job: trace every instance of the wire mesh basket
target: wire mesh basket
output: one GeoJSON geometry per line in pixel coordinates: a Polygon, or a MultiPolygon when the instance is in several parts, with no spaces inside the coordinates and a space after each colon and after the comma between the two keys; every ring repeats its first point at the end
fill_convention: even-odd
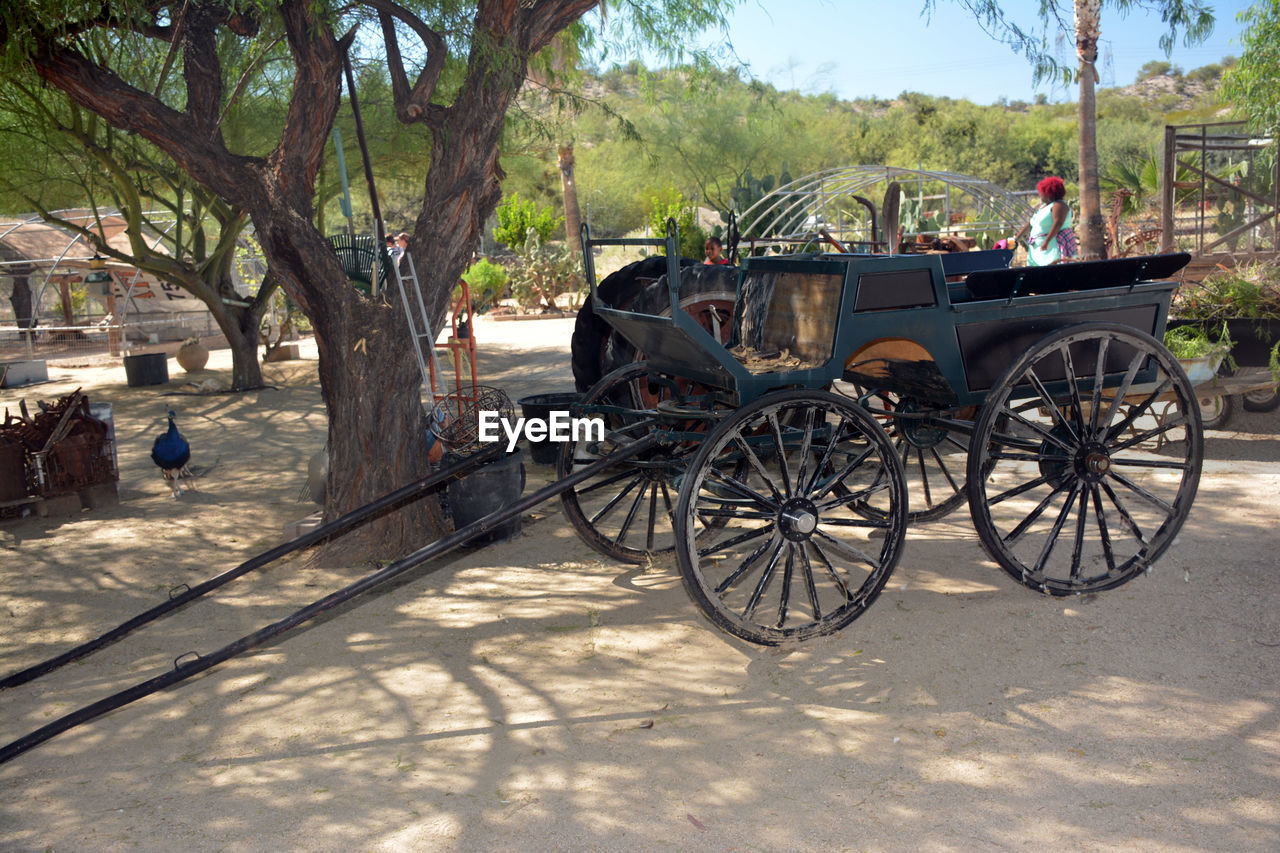
{"type": "Polygon", "coordinates": [[[429,428],[446,450],[455,455],[463,456],[480,450],[480,413],[493,412],[500,421],[512,422],[514,418],[514,407],[508,395],[502,389],[480,385],[464,391],[451,393],[439,400],[433,408],[429,416],[429,428]]]}

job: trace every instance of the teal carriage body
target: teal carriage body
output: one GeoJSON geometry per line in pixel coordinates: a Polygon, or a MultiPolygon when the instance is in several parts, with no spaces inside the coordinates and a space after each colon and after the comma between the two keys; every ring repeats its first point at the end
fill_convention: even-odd
{"type": "Polygon", "coordinates": [[[613,556],[638,561],[674,549],[687,590],[714,623],[750,641],[771,643],[834,631],[852,621],[873,600],[901,556],[907,524],[939,518],[966,501],[985,549],[1012,577],[1043,593],[1078,594],[1111,588],[1150,568],[1185,520],[1198,483],[1203,441],[1195,395],[1177,362],[1160,343],[1175,282],[1169,280],[1189,259],[1182,254],[1036,268],[1008,268],[1010,252],[887,256],[811,254],[749,258],[740,269],[733,315],[711,326],[682,309],[674,227],[663,241],[583,239],[596,312],[644,356],[603,378],[579,406],[581,415],[606,418],[609,438],[603,443],[564,446],[558,464],[560,477],[643,435],[659,432],[664,447],[563,496],[568,517],[587,541],[613,556]],[[610,307],[594,292],[593,248],[618,244],[664,245],[669,273],[652,286],[665,289],[669,309],[658,315],[610,307]]]}
{"type": "MultiPolygon", "coordinates": [[[[1188,262],[1190,256],[1179,254],[1040,268],[977,268],[963,280],[947,282],[946,255],[873,256],[808,254],[747,259],[740,272],[732,335],[724,345],[683,310],[659,316],[615,309],[598,302],[595,311],[645,354],[651,371],[683,377],[720,391],[728,403],[739,406],[779,388],[823,388],[844,377],[867,376],[868,362],[884,361],[886,389],[919,395],[955,405],[981,404],[1008,364],[1048,332],[1078,322],[1117,322],[1161,338],[1176,282],[1165,280],[1188,262]],[[804,368],[752,372],[732,351],[749,343],[758,351],[782,349],[800,353],[808,363],[804,368]],[[909,342],[930,357],[932,377],[892,371],[902,361],[876,356],[877,348],[895,353],[894,342],[909,342]],[[753,291],[764,291],[759,321],[749,322],[753,291]]],[[[666,280],[673,306],[678,302],[680,275],[671,268],[666,280]]],[[[972,252],[991,263],[1008,262],[1008,252],[972,252]]]]}

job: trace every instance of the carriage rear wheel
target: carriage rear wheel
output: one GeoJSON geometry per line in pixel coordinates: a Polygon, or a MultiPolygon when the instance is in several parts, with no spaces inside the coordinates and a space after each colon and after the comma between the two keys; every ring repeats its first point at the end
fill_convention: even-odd
{"type": "Polygon", "coordinates": [[[832,633],[851,623],[877,598],[900,556],[907,526],[906,487],[899,457],[884,430],[864,408],[843,397],[821,391],[793,390],[771,393],[729,414],[707,437],[684,475],[675,519],[676,549],[685,588],[706,616],[722,630],[751,642],[770,645],[832,633]]]}
{"type": "MultiPolygon", "coordinates": [[[[643,563],[653,555],[669,551],[673,548],[672,517],[676,501],[676,479],[697,446],[659,447],[618,463],[561,495],[565,515],[583,540],[602,553],[624,562],[643,563]]],[[[644,363],[638,362],[626,365],[605,376],[585,394],[581,402],[584,418],[601,417],[605,430],[603,440],[587,437],[562,443],[557,460],[557,477],[562,479],[624,445],[646,436],[659,425],[654,406],[671,395],[665,387],[650,388],[644,363]]]]}
{"type": "Polygon", "coordinates": [[[968,460],[968,492],[974,525],[988,554],[1011,576],[1033,589],[1058,596],[1113,589],[1148,568],[1169,546],[1188,515],[1198,484],[1204,446],[1197,396],[1178,361],[1155,338],[1120,324],[1082,324],[1061,329],[1043,338],[1011,365],[990,393],[975,428],[968,460]]]}
{"type": "Polygon", "coordinates": [[[908,521],[912,524],[937,521],[955,510],[966,501],[965,481],[969,436],[948,424],[964,422],[971,428],[977,408],[944,409],[913,397],[877,390],[867,400],[874,414],[879,411],[894,413],[877,416],[890,438],[901,461],[909,493],[908,521]]]}

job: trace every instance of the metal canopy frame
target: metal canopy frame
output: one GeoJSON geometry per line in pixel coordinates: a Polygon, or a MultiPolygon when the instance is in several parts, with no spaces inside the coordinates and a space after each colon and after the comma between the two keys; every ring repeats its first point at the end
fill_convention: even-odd
{"type": "Polygon", "coordinates": [[[1238,243],[1244,240],[1246,254],[1274,253],[1280,250],[1280,155],[1277,138],[1250,132],[1243,121],[1166,126],[1161,187],[1161,252],[1174,250],[1180,236],[1191,236],[1193,251],[1199,255],[1234,254],[1238,243]],[[1194,226],[1180,229],[1177,222],[1176,190],[1191,191],[1195,214],[1194,226]],[[1232,203],[1239,217],[1223,231],[1219,222],[1210,220],[1206,214],[1210,205],[1224,201],[1232,203]],[[1179,167],[1194,176],[1192,181],[1179,182],[1176,175],[1179,167]],[[1269,165],[1261,156],[1267,152],[1272,153],[1269,165]],[[1246,166],[1243,177],[1232,169],[1246,166]]]}
{"type": "MultiPolygon", "coordinates": [[[[850,215],[855,205],[868,206],[867,200],[859,195],[878,184],[899,183],[907,198],[939,200],[944,216],[942,228],[911,233],[944,234],[961,231],[1008,230],[1012,235],[1028,221],[1035,207],[1022,196],[984,179],[960,173],[879,165],[859,165],[819,171],[779,187],[740,214],[743,242],[806,242],[813,239],[819,228],[846,242],[884,244],[883,235],[868,232],[867,222],[850,215]],[[973,201],[979,217],[952,225],[954,208],[964,207],[964,199],[973,201]],[[945,188],[939,195],[938,184],[945,188]]],[[[888,240],[890,253],[897,249],[895,238],[888,240]]],[[[884,200],[882,190],[875,202],[884,200]]]]}

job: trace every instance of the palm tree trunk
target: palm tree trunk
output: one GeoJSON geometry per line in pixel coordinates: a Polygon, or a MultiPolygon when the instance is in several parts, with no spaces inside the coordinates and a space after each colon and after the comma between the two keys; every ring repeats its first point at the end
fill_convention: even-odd
{"type": "Polygon", "coordinates": [[[561,175],[565,217],[565,231],[568,245],[575,246],[580,233],[581,217],[575,178],[574,174],[575,164],[574,147],[571,140],[558,148],[558,167],[561,175]]]}
{"type": "Polygon", "coordinates": [[[1098,77],[1095,65],[1100,24],[1101,0],[1075,0],[1075,28],[1079,69],[1078,136],[1079,148],[1078,159],[1081,219],[1079,233],[1081,260],[1095,260],[1105,257],[1105,220],[1102,214],[1099,188],[1096,131],[1096,111],[1095,88],[1098,77]]]}

